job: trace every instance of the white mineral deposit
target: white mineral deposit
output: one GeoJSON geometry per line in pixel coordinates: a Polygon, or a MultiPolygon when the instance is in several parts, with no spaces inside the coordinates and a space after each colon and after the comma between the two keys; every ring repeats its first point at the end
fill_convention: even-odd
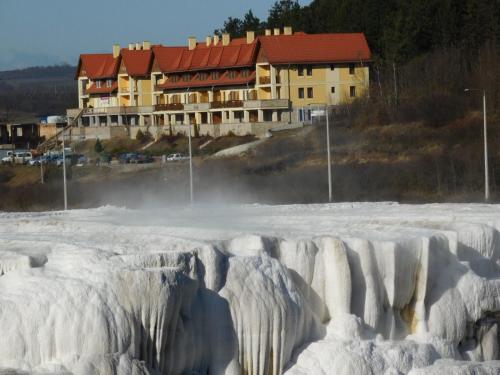
{"type": "Polygon", "coordinates": [[[267,375],[378,374],[500,374],[499,326],[500,322],[500,206],[467,204],[425,205],[401,205],[394,203],[352,203],[325,205],[195,207],[191,209],[133,210],[111,207],[63,212],[29,213],[0,213],[0,374],[98,374],[102,375],[185,374],[267,375]]]}

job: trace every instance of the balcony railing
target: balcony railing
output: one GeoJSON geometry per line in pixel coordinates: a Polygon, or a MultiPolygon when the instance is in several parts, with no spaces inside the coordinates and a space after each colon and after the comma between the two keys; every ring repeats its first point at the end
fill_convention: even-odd
{"type": "Polygon", "coordinates": [[[169,104],[156,104],[155,107],[155,111],[174,111],[183,110],[184,108],[184,104],[180,103],[171,103],[169,104]]]}
{"type": "Polygon", "coordinates": [[[243,107],[243,101],[239,100],[231,100],[223,102],[220,101],[216,101],[211,103],[211,107],[212,109],[225,108],[234,108],[243,107]]]}

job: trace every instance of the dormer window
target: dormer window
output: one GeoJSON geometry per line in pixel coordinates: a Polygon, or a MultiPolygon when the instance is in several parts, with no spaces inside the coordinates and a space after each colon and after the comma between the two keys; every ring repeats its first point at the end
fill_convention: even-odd
{"type": "Polygon", "coordinates": [[[219,79],[219,72],[212,72],[212,80],[216,80],[219,79]]]}
{"type": "Polygon", "coordinates": [[[204,81],[205,79],[206,81],[208,77],[207,73],[200,73],[199,76],[199,80],[204,81]]]}
{"type": "Polygon", "coordinates": [[[171,82],[174,83],[178,82],[179,77],[177,75],[173,75],[169,77],[171,82]]]}
{"type": "Polygon", "coordinates": [[[98,80],[96,82],[96,88],[101,88],[101,82],[102,81],[98,80]]]}
{"type": "Polygon", "coordinates": [[[244,78],[248,78],[250,74],[250,73],[249,69],[245,69],[241,71],[241,76],[244,78]]]}
{"type": "Polygon", "coordinates": [[[188,74],[184,74],[183,77],[183,81],[186,82],[190,81],[190,75],[188,74]]]}
{"type": "Polygon", "coordinates": [[[237,75],[237,72],[233,70],[229,71],[228,75],[230,79],[235,79],[237,75]]]}
{"type": "Polygon", "coordinates": [[[108,79],[106,82],[106,86],[109,88],[113,87],[112,86],[112,80],[108,79]]]}

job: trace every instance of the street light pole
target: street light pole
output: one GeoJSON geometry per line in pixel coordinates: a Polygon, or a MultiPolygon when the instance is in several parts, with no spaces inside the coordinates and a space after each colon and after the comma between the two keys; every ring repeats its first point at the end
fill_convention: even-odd
{"type": "Polygon", "coordinates": [[[329,202],[332,202],[332,183],[331,162],[330,142],[329,125],[329,114],[328,105],[325,106],[326,126],[327,150],[328,168],[328,180],[329,198],[329,202]]]}
{"type": "Polygon", "coordinates": [[[483,115],[484,137],[484,152],[485,174],[485,201],[488,202],[490,197],[489,180],[489,170],[488,153],[487,130],[487,112],[486,105],[486,90],[483,90],[483,115]]]}
{"type": "Polygon", "coordinates": [[[485,192],[485,202],[488,202],[490,198],[489,175],[488,147],[487,130],[487,119],[486,96],[486,90],[472,89],[468,88],[464,90],[465,92],[476,91],[482,91],[483,95],[483,118],[484,150],[484,180],[485,188],[484,186],[485,192]]]}
{"type": "MultiPolygon", "coordinates": [[[[189,163],[190,183],[190,205],[192,206],[194,202],[193,183],[193,175],[192,154],[192,149],[191,128],[191,124],[189,118],[189,114],[188,116],[188,123],[189,153],[189,163]]],[[[187,92],[186,102],[189,102],[189,97],[190,87],[189,89],[188,87],[187,92]]]]}
{"type": "Polygon", "coordinates": [[[64,201],[64,210],[66,211],[68,207],[67,200],[67,191],[66,172],[66,167],[65,148],[65,141],[64,136],[65,138],[64,129],[62,132],[62,146],[63,166],[63,181],[64,201]]]}

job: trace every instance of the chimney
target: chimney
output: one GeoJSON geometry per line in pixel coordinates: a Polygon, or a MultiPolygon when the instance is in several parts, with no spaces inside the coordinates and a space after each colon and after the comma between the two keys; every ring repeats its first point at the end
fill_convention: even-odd
{"type": "Polygon", "coordinates": [[[148,41],[143,41],[142,47],[143,45],[143,50],[150,50],[151,48],[151,43],[148,41]]]}
{"type": "Polygon", "coordinates": [[[195,37],[189,37],[188,40],[188,44],[189,50],[194,50],[196,47],[197,41],[195,37]]]}
{"type": "Polygon", "coordinates": [[[254,42],[255,38],[255,32],[253,31],[247,31],[246,35],[247,43],[248,44],[250,44],[254,42]]]}
{"type": "Polygon", "coordinates": [[[118,44],[114,44],[112,48],[113,54],[113,58],[117,58],[120,54],[120,45],[118,44]]]}
{"type": "Polygon", "coordinates": [[[219,42],[219,37],[218,35],[214,35],[213,42],[214,46],[217,46],[219,42]]]}
{"type": "Polygon", "coordinates": [[[280,28],[274,28],[274,35],[280,35],[280,28]]]}
{"type": "Polygon", "coordinates": [[[222,42],[223,46],[226,46],[230,44],[230,34],[226,33],[223,33],[222,36],[222,42]]]}
{"type": "Polygon", "coordinates": [[[211,36],[207,36],[206,39],[206,45],[208,48],[211,44],[212,40],[211,36]]]}
{"type": "Polygon", "coordinates": [[[271,29],[265,29],[265,35],[268,36],[272,35],[272,33],[271,29]]]}
{"type": "Polygon", "coordinates": [[[135,47],[137,51],[138,50],[141,50],[141,43],[136,43],[135,47]]]}
{"type": "Polygon", "coordinates": [[[285,26],[284,29],[284,35],[291,35],[293,34],[293,30],[291,26],[285,26]]]}
{"type": "Polygon", "coordinates": [[[128,48],[130,50],[134,50],[135,48],[135,44],[133,43],[129,43],[128,48]]]}

